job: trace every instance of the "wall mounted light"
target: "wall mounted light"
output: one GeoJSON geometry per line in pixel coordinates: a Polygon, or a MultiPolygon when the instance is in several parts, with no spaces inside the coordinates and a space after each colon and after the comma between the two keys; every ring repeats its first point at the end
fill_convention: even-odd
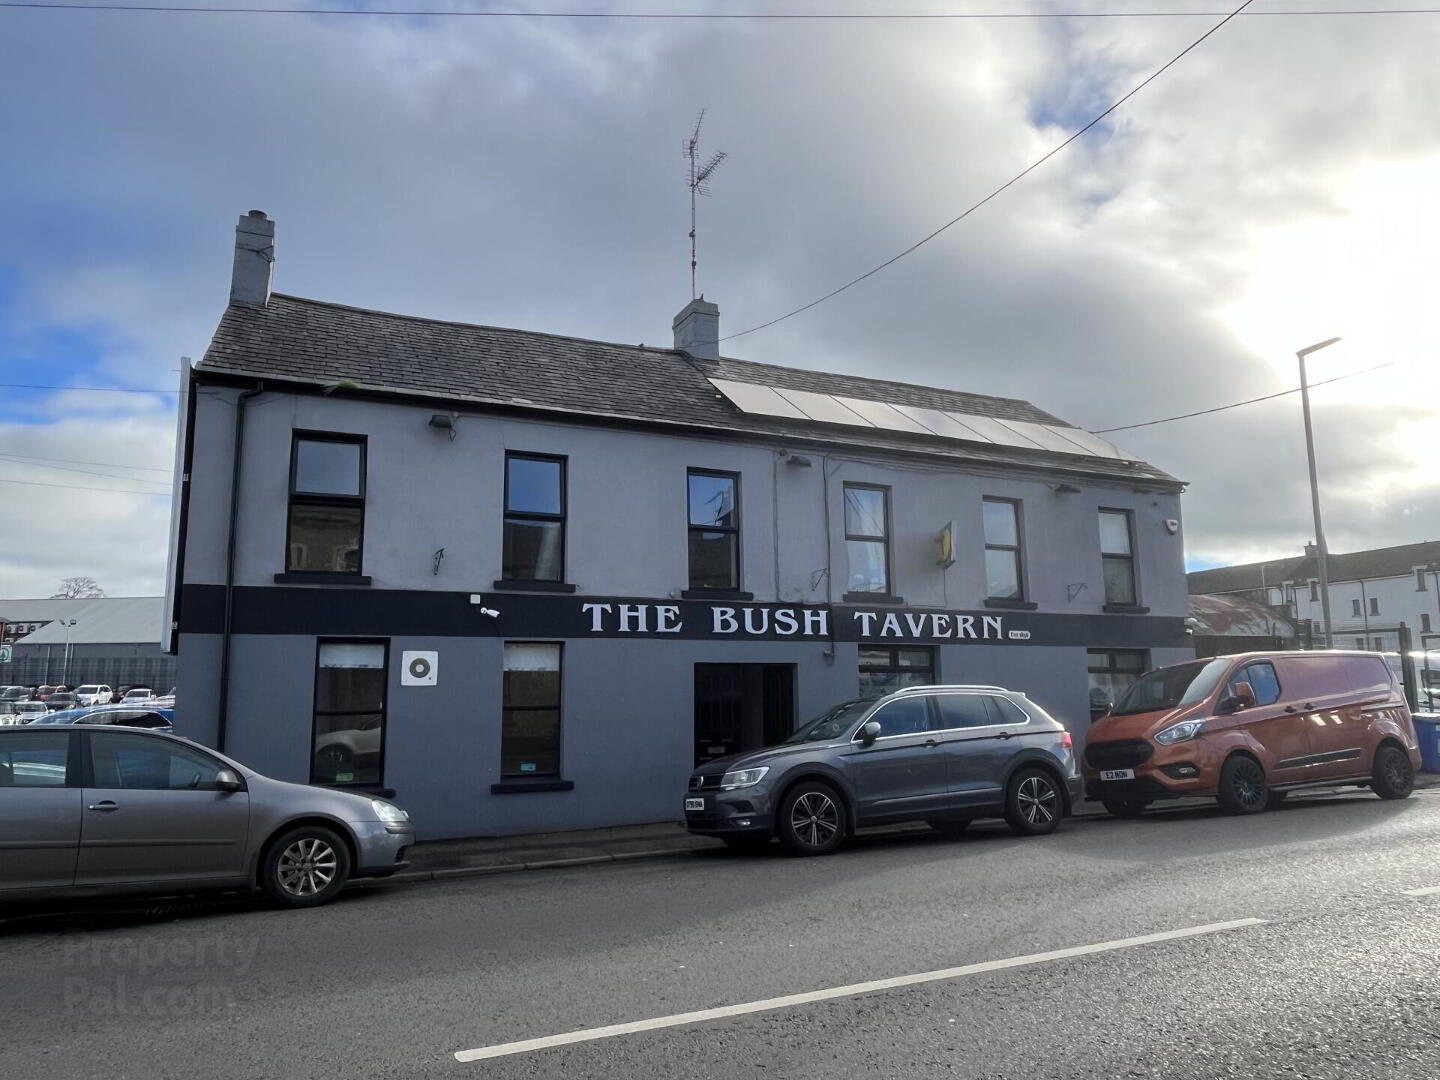
{"type": "Polygon", "coordinates": [[[1068,483],[1058,483],[1050,485],[1052,491],[1057,495],[1064,494],[1071,494],[1080,493],[1081,489],[1068,483]]]}

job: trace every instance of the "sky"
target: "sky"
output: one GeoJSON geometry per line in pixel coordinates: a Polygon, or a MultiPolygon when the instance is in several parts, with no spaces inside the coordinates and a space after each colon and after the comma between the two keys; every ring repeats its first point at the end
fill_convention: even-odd
{"type": "MultiPolygon", "coordinates": [[[[700,289],[721,308],[722,335],[744,330],[804,304],[907,247],[1045,153],[1218,21],[1218,16],[958,20],[622,20],[89,12],[0,9],[0,94],[8,165],[0,174],[0,496],[9,502],[0,547],[0,596],[48,596],[64,576],[91,575],[113,596],[163,591],[176,384],[183,357],[201,358],[227,297],[235,218],[258,207],[277,221],[276,290],[384,310],[633,343],[670,344],[670,317],[688,301],[688,209],[681,145],[704,107],[703,147],[729,153],[700,209],[700,289]],[[127,387],[148,393],[20,387],[127,387]]],[[[1339,334],[1342,342],[1310,358],[1312,381],[1392,364],[1313,391],[1327,538],[1336,552],[1440,538],[1440,376],[1437,371],[1440,222],[1440,15],[1254,16],[1238,17],[1068,149],[931,243],[837,298],[775,326],[724,342],[726,355],[1023,398],[1090,430],[1134,424],[1294,388],[1297,349],[1339,334]]],[[[1184,503],[1187,559],[1192,568],[1298,554],[1312,531],[1298,395],[1107,437],[1190,484],[1184,503]]],[[[902,10],[933,13],[1229,10],[1234,0],[909,0],[902,10]]],[[[728,12],[738,5],[671,0],[616,5],[570,0],[551,10],[728,12]]],[[[756,1],[749,11],[837,12],[899,10],[876,0],[756,1]]],[[[1375,0],[1268,0],[1254,12],[1404,6],[1375,0]]]]}

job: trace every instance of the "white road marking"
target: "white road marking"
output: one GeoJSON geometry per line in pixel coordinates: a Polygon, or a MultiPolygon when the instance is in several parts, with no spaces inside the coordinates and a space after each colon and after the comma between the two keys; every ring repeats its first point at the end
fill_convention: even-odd
{"type": "Polygon", "coordinates": [[[519,1054],[547,1048],[773,1010],[1008,969],[1262,925],[1267,920],[1247,918],[1038,953],[895,977],[631,1022],[579,1030],[561,1034],[455,1052],[453,1057],[461,1063],[519,1054]]]}
{"type": "Polygon", "coordinates": [[[1406,896],[1422,896],[1440,894],[1440,885],[1433,887],[1427,887],[1404,891],[1406,896]]]}

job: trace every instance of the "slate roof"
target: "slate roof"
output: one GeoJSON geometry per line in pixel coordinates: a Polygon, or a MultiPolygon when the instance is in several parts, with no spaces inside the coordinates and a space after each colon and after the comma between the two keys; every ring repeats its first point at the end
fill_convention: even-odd
{"type": "Polygon", "coordinates": [[[260,377],[315,386],[347,380],[363,391],[434,398],[438,401],[565,413],[570,415],[802,439],[845,446],[937,455],[979,464],[1042,466],[1048,470],[1180,487],[1179,481],[1145,463],[959,441],[930,436],[741,413],[705,380],[711,377],[948,410],[975,415],[1071,426],[1025,401],[725,358],[709,362],[675,349],[616,344],[543,333],[406,316],[273,293],[267,307],[230,305],[197,372],[260,377]]]}
{"type": "Polygon", "coordinates": [[[76,625],[70,629],[68,640],[72,644],[142,644],[159,642],[163,619],[164,597],[104,597],[98,598],[0,599],[0,620],[9,623],[47,623],[34,632],[16,640],[15,644],[64,644],[67,639],[65,629],[57,620],[76,619],[76,625]]]}
{"type": "MultiPolygon", "coordinates": [[[[1331,583],[1410,575],[1417,566],[1440,568],[1440,541],[1429,541],[1342,554],[1330,553],[1327,562],[1328,577],[1331,583]]],[[[1314,557],[1300,556],[1283,559],[1192,572],[1187,575],[1188,593],[1219,593],[1262,588],[1262,578],[1265,585],[1274,586],[1284,581],[1306,582],[1319,576],[1314,557]]]]}
{"type": "Polygon", "coordinates": [[[1197,634],[1212,636],[1253,636],[1269,638],[1278,637],[1292,638],[1296,636],[1296,628],[1291,616],[1277,609],[1237,596],[1206,594],[1192,594],[1187,599],[1187,622],[1197,634]]]}

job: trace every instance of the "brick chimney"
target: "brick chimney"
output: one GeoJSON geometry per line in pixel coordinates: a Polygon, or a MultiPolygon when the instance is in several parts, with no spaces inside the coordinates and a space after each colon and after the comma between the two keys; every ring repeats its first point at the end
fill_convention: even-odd
{"type": "Polygon", "coordinates": [[[673,320],[674,348],[688,352],[697,358],[713,360],[719,360],[719,310],[716,304],[708,302],[702,298],[692,300],[673,320]]]}
{"type": "Polygon", "coordinates": [[[253,210],[240,217],[237,225],[230,302],[261,307],[267,306],[270,295],[273,265],[275,224],[263,211],[253,210]]]}

